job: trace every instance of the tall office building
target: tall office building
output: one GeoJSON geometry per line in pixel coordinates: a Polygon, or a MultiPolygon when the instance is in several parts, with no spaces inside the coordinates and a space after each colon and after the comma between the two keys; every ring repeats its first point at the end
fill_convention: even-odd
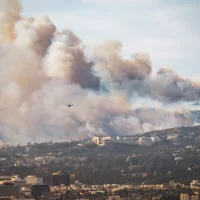
{"type": "Polygon", "coordinates": [[[0,198],[3,198],[1,197],[8,199],[6,198],[11,198],[15,197],[13,198],[18,199],[20,198],[20,190],[19,186],[15,185],[11,183],[5,183],[7,184],[0,185],[0,198]]]}
{"type": "Polygon", "coordinates": [[[34,199],[36,199],[48,192],[50,192],[50,187],[47,185],[33,185],[32,188],[32,192],[31,192],[34,199]]]}
{"type": "Polygon", "coordinates": [[[69,186],[70,182],[70,175],[66,174],[64,174],[61,172],[57,172],[52,174],[53,178],[53,186],[58,186],[62,185],[69,186]]]}

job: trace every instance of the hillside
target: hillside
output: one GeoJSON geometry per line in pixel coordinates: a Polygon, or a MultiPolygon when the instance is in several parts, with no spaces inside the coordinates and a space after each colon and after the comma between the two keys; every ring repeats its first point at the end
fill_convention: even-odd
{"type": "Polygon", "coordinates": [[[51,142],[43,143],[27,144],[27,146],[22,146],[18,145],[17,147],[12,147],[3,148],[0,152],[0,156],[5,154],[6,151],[9,155],[11,151],[16,154],[20,152],[23,153],[27,153],[32,156],[45,155],[49,153],[54,154],[58,154],[58,153],[66,155],[78,156],[82,156],[91,155],[89,156],[98,155],[104,155],[124,154],[128,154],[136,152],[143,152],[147,150],[151,149],[155,147],[158,148],[162,148],[164,147],[173,149],[174,148],[179,148],[191,145],[195,147],[200,147],[200,126],[196,126],[194,127],[186,127],[174,128],[149,132],[143,134],[139,134],[131,136],[132,140],[133,140],[133,144],[116,143],[112,143],[102,147],[96,145],[89,140],[55,143],[51,142]],[[155,142],[150,145],[140,145],[137,141],[141,138],[145,140],[152,138],[152,137],[156,137],[160,140],[155,142]]]}
{"type": "Polygon", "coordinates": [[[69,142],[55,143],[51,142],[38,144],[32,144],[30,143],[25,146],[8,146],[0,149],[0,163],[1,175],[9,175],[18,174],[22,176],[31,174],[44,177],[47,182],[51,180],[51,173],[60,170],[74,175],[74,179],[79,180],[84,183],[96,184],[107,183],[133,183],[140,184],[144,182],[160,183],[167,182],[172,179],[186,183],[193,179],[200,179],[200,126],[195,127],[183,127],[150,132],[140,135],[132,136],[134,142],[129,144],[123,143],[118,143],[112,142],[104,146],[98,146],[90,141],[92,139],[86,140],[69,142]],[[142,138],[149,141],[153,138],[160,138],[150,145],[139,144],[138,142],[142,138]]]}

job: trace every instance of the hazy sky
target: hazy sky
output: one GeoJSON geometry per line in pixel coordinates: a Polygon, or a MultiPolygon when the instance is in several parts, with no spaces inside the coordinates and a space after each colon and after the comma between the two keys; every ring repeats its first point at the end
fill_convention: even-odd
{"type": "Polygon", "coordinates": [[[134,53],[139,52],[148,52],[152,60],[154,72],[159,68],[164,67],[172,68],[183,76],[198,79],[200,72],[200,25],[199,21],[200,17],[200,0],[21,0],[23,7],[23,13],[27,16],[36,16],[42,14],[47,14],[57,26],[60,29],[71,29],[82,39],[84,43],[97,43],[106,40],[119,40],[123,42],[124,46],[124,55],[129,56],[134,53]]]}

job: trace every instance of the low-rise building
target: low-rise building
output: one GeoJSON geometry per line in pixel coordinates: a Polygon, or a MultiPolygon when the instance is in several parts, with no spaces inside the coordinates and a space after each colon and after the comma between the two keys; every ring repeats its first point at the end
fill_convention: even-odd
{"type": "Polygon", "coordinates": [[[190,183],[190,187],[193,188],[199,188],[200,186],[200,182],[198,180],[194,180],[190,183]]]}
{"type": "Polygon", "coordinates": [[[110,196],[109,195],[108,200],[121,200],[121,197],[119,196],[110,196]]]}
{"type": "Polygon", "coordinates": [[[25,179],[26,183],[29,185],[42,185],[43,183],[43,178],[41,178],[34,176],[27,176],[25,179]]]}
{"type": "Polygon", "coordinates": [[[11,181],[11,176],[0,176],[0,185],[1,185],[6,181],[11,181]]]}
{"type": "Polygon", "coordinates": [[[180,200],[199,200],[199,194],[198,193],[195,193],[191,194],[180,194],[180,200]]]}
{"type": "Polygon", "coordinates": [[[162,189],[162,191],[165,187],[165,185],[163,184],[147,185],[142,184],[142,185],[139,186],[139,188],[150,189],[162,189]]]}
{"type": "Polygon", "coordinates": [[[106,137],[94,137],[93,136],[92,141],[99,146],[103,146],[107,144],[108,143],[112,142],[113,140],[113,138],[109,136],[104,136],[106,137]]]}

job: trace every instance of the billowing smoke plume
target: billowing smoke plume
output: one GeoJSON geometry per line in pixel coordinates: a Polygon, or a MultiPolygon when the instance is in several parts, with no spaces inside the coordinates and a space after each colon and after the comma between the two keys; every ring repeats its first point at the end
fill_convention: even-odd
{"type": "Polygon", "coordinates": [[[44,69],[46,73],[49,77],[55,78],[59,78],[64,80],[79,84],[83,87],[93,88],[97,88],[98,89],[100,82],[99,78],[93,74],[92,63],[90,62],[86,62],[83,50],[80,45],[81,43],[80,39],[73,33],[70,31],[63,31],[65,32],[55,34],[54,38],[52,38],[52,43],[48,50],[48,52],[44,59],[44,69]]]}
{"type": "Polygon", "coordinates": [[[28,47],[33,49],[40,55],[45,55],[47,49],[51,43],[51,40],[56,30],[56,27],[55,27],[47,16],[40,16],[36,18],[23,19],[19,20],[15,25],[14,31],[15,37],[15,44],[19,45],[28,46],[28,47]]]}
{"type": "Polygon", "coordinates": [[[96,66],[99,71],[104,73],[104,76],[102,73],[102,78],[107,79],[110,81],[121,83],[122,82],[137,79],[143,79],[151,73],[151,63],[148,55],[144,53],[139,53],[132,56],[134,57],[130,60],[127,60],[123,59],[121,55],[122,45],[120,42],[116,41],[114,42],[106,42],[100,45],[93,47],[92,52],[88,50],[88,55],[87,55],[90,60],[94,61],[97,66],[96,66]],[[104,77],[105,73],[106,71],[107,73],[107,77],[104,77]]]}
{"type": "Polygon", "coordinates": [[[18,0],[12,1],[14,0],[1,0],[0,3],[0,41],[3,42],[8,42],[13,40],[14,38],[14,28],[15,24],[19,19],[20,21],[20,16],[21,8],[20,4],[18,0]]]}
{"type": "MultiPolygon", "coordinates": [[[[170,101],[181,101],[179,100],[192,101],[199,100],[200,94],[200,86],[196,83],[192,82],[192,81],[181,78],[181,77],[170,69],[160,69],[162,70],[158,71],[157,76],[152,80],[148,81],[149,87],[151,92],[151,87],[153,84],[157,84],[160,83],[160,90],[159,92],[158,90],[156,95],[162,98],[162,97],[169,100],[170,101]]],[[[153,90],[154,88],[154,87],[152,88],[153,90]]]]}
{"type": "Polygon", "coordinates": [[[112,41],[91,47],[87,46],[70,30],[59,31],[47,16],[41,16],[34,18],[25,18],[20,14],[21,6],[17,0],[0,0],[0,142],[19,143],[25,143],[29,141],[59,141],[83,138],[94,135],[129,135],[153,130],[178,126],[190,126],[200,123],[196,112],[200,105],[193,103],[198,101],[200,96],[200,88],[198,84],[182,78],[170,69],[162,69],[155,75],[151,75],[152,67],[149,56],[144,53],[138,53],[133,55],[132,59],[124,59],[121,55],[122,44],[117,41],[112,41]],[[69,109],[68,104],[75,104],[69,109]]]}

